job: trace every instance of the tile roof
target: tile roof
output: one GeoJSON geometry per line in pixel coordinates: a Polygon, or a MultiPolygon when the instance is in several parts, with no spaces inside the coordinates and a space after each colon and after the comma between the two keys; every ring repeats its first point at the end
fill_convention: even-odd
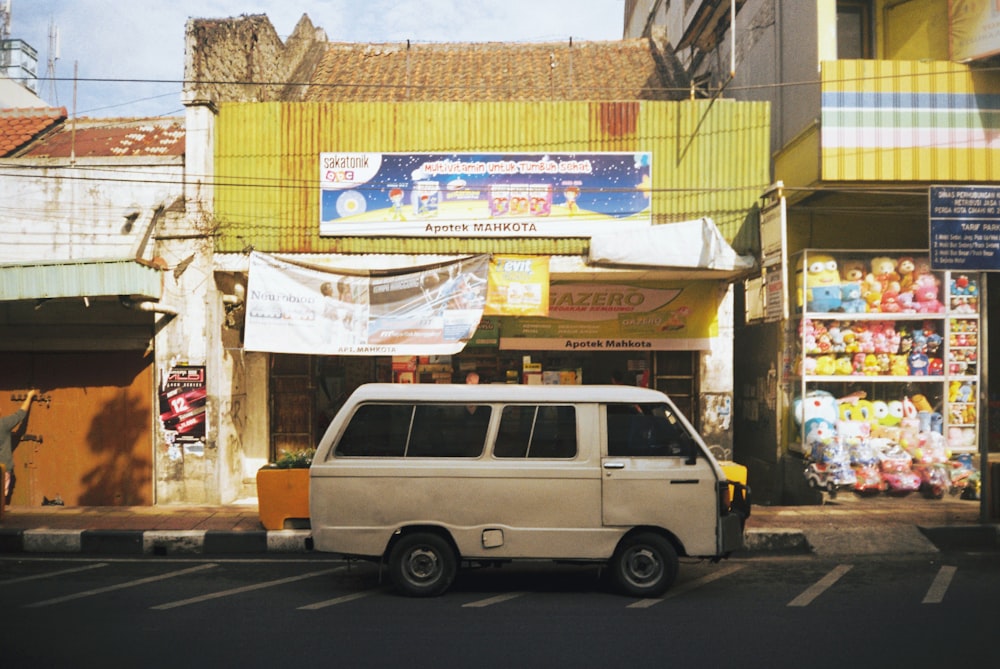
{"type": "Polygon", "coordinates": [[[185,154],[185,126],[182,118],[157,118],[153,119],[111,118],[94,119],[90,118],[81,118],[63,124],[59,131],[42,138],[20,153],[20,157],[43,158],[149,156],[180,156],[185,154]]]}
{"type": "Polygon", "coordinates": [[[0,109],[0,157],[9,157],[30,142],[55,127],[67,117],[66,108],[29,108],[27,109],[0,109]]]}
{"type": "Polygon", "coordinates": [[[682,68],[669,45],[652,38],[596,42],[520,43],[501,42],[420,44],[402,43],[331,43],[314,72],[304,99],[310,101],[456,101],[676,100],[687,97],[687,82],[682,68]]]}

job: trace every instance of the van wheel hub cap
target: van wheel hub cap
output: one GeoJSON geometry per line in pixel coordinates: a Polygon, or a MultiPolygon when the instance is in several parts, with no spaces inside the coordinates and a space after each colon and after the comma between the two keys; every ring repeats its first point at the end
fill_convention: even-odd
{"type": "Polygon", "coordinates": [[[414,578],[421,579],[426,579],[434,577],[439,568],[436,554],[432,551],[424,549],[416,549],[410,553],[407,563],[409,572],[414,578]]]}

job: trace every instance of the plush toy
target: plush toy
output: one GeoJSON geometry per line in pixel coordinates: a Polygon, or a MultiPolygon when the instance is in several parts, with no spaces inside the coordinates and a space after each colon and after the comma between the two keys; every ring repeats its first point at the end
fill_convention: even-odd
{"type": "Polygon", "coordinates": [[[938,298],[938,280],[931,274],[925,274],[920,276],[915,280],[913,294],[914,292],[914,303],[918,313],[938,313],[943,311],[943,304],[938,298]]]}
{"type": "Polygon", "coordinates": [[[830,392],[819,390],[812,390],[806,394],[805,398],[796,399],[793,403],[793,413],[796,423],[805,430],[810,420],[817,419],[825,420],[829,425],[833,426],[839,417],[837,401],[830,392]]]}
{"type": "Polygon", "coordinates": [[[835,375],[851,375],[853,372],[853,366],[851,358],[845,355],[837,356],[835,363],[835,375]]]}
{"type": "Polygon", "coordinates": [[[903,402],[899,400],[894,400],[887,403],[888,411],[887,415],[880,421],[882,425],[889,426],[894,426],[899,425],[903,417],[903,402]]]}
{"type": "Polygon", "coordinates": [[[800,375],[806,376],[815,374],[816,364],[816,359],[810,356],[807,356],[799,362],[800,375]]]}
{"type": "Polygon", "coordinates": [[[913,405],[917,412],[931,412],[933,409],[929,401],[925,395],[919,394],[914,394],[911,398],[913,405]]]}
{"type": "Polygon", "coordinates": [[[862,298],[866,303],[868,312],[876,313],[880,312],[882,295],[883,291],[879,282],[869,275],[872,280],[866,280],[862,287],[862,298]]]}
{"type": "Polygon", "coordinates": [[[896,262],[886,256],[877,256],[871,260],[871,271],[867,278],[870,283],[876,283],[880,286],[883,293],[887,291],[893,291],[897,293],[900,291],[900,277],[896,270],[896,262]]]}
{"type": "Polygon", "coordinates": [[[909,376],[909,363],[906,355],[898,354],[890,355],[890,369],[889,374],[893,376],[909,376]]]}
{"type": "Polygon", "coordinates": [[[829,326],[827,333],[829,337],[830,347],[830,351],[834,353],[844,353],[846,346],[844,340],[843,332],[839,321],[832,321],[829,326]]]}
{"type": "Polygon", "coordinates": [[[897,264],[896,271],[899,277],[900,293],[910,292],[914,279],[914,273],[916,269],[916,263],[912,257],[905,256],[900,258],[897,264]]]}
{"type": "Polygon", "coordinates": [[[841,285],[841,292],[842,308],[844,312],[851,313],[866,313],[868,305],[862,294],[862,285],[860,281],[851,281],[841,285]]]}
{"type": "Polygon", "coordinates": [[[822,376],[834,375],[836,372],[836,361],[834,356],[828,354],[819,356],[816,359],[816,363],[815,374],[822,376]]]}
{"type": "Polygon", "coordinates": [[[889,375],[891,367],[891,361],[889,353],[877,353],[876,357],[878,368],[878,375],[889,375]]]}
{"type": "Polygon", "coordinates": [[[915,349],[909,355],[907,359],[908,363],[910,376],[925,376],[927,373],[929,362],[928,356],[920,349],[915,349]]]}
{"type": "Polygon", "coordinates": [[[815,312],[832,312],[840,309],[842,304],[840,278],[837,262],[833,256],[825,254],[816,254],[809,259],[809,263],[806,269],[804,291],[807,310],[815,312]]]}
{"type": "Polygon", "coordinates": [[[841,265],[841,275],[844,282],[857,282],[860,284],[864,279],[866,275],[866,266],[864,260],[854,258],[844,259],[841,265]]]}
{"type": "Polygon", "coordinates": [[[803,345],[805,353],[814,353],[818,352],[816,341],[816,335],[814,323],[811,319],[805,318],[800,323],[799,330],[799,334],[803,341],[803,345]]]}

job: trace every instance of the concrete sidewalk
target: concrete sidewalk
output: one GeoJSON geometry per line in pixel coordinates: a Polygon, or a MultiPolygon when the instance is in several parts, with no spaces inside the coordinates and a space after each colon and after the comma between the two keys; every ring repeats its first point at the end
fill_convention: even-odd
{"type": "MultiPolygon", "coordinates": [[[[258,518],[256,504],[218,506],[80,507],[51,506],[6,508],[0,523],[0,553],[75,553],[131,555],[303,553],[312,550],[309,529],[264,530],[258,518]]],[[[980,523],[980,502],[950,497],[936,501],[917,496],[861,498],[851,494],[842,494],[820,506],[780,507],[754,506],[747,527],[747,549],[742,555],[934,554],[947,549],[980,550],[1000,550],[1000,523],[980,523]]]]}

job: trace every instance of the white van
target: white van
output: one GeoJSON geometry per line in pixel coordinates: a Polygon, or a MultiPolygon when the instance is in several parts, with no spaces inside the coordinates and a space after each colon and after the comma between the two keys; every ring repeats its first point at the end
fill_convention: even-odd
{"type": "Polygon", "coordinates": [[[632,386],[369,384],[358,387],[335,417],[317,449],[310,471],[310,516],[314,549],[388,562],[392,583],[403,593],[414,596],[438,596],[450,586],[461,563],[497,564],[522,558],[609,563],[612,580],[624,593],[645,598],[662,595],[675,580],[679,556],[720,559],[743,547],[743,529],[751,505],[744,485],[730,482],[697,433],[664,393],[632,386]]]}

